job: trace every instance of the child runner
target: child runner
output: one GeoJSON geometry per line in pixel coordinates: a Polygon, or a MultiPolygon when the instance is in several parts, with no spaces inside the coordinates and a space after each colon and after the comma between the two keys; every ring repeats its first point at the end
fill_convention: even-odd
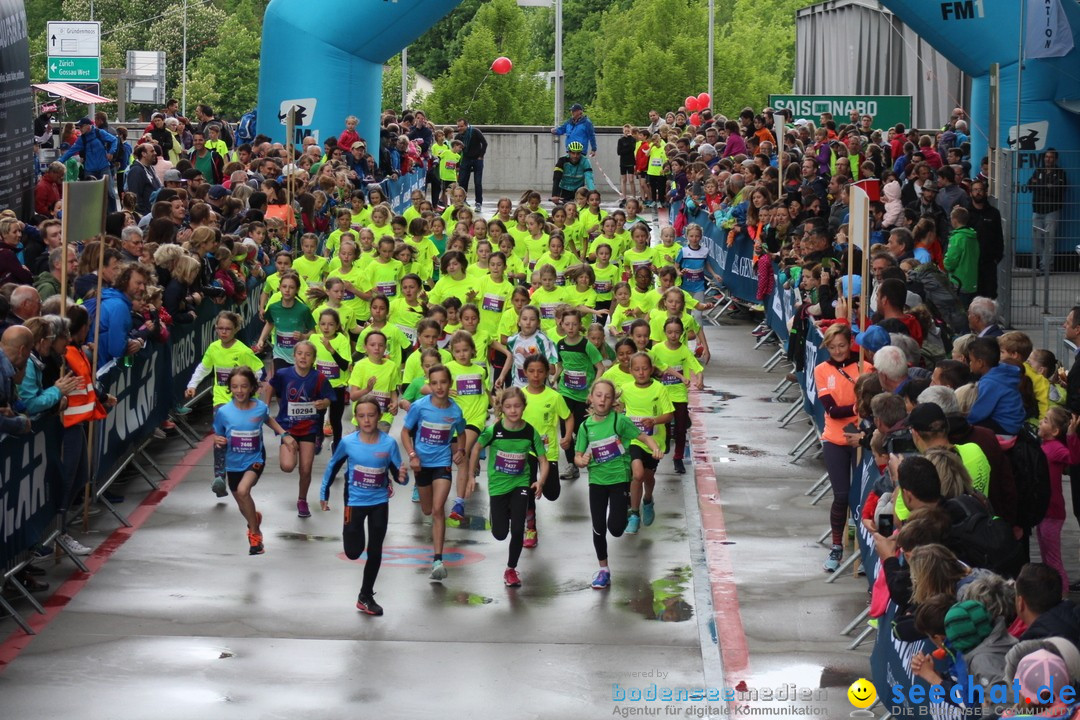
{"type": "Polygon", "coordinates": [[[401,434],[402,443],[409,458],[410,467],[416,476],[416,483],[419,488],[421,510],[425,515],[432,516],[433,562],[430,578],[439,582],[447,577],[447,571],[443,563],[443,554],[445,535],[445,503],[450,491],[452,479],[452,464],[460,465],[464,462],[465,424],[460,408],[449,397],[451,381],[450,370],[438,364],[429,371],[428,382],[431,393],[412,404],[406,416],[401,434]],[[457,439],[452,450],[451,443],[457,439]]]}
{"type": "Polygon", "coordinates": [[[618,282],[614,287],[611,314],[611,320],[608,331],[612,337],[619,338],[627,337],[631,326],[635,320],[645,313],[631,304],[632,291],[630,285],[625,282],[618,282]]]}
{"type": "Polygon", "coordinates": [[[349,387],[350,399],[355,402],[365,395],[372,395],[378,402],[383,413],[379,425],[380,430],[388,433],[397,409],[398,387],[400,380],[400,364],[386,357],[386,336],[382,331],[372,330],[365,339],[364,344],[365,357],[355,363],[349,379],[349,387]]]}
{"type": "MultiPolygon", "coordinates": [[[[418,400],[426,394],[424,390],[427,385],[427,375],[431,368],[442,363],[441,351],[431,348],[418,351],[423,374],[410,382],[401,393],[401,398],[398,406],[407,413],[412,403],[418,400]]],[[[419,501],[418,496],[414,498],[414,503],[419,501]]]]}
{"type": "Polygon", "coordinates": [[[469,472],[470,485],[474,485],[481,449],[489,448],[487,455],[487,471],[491,529],[494,537],[500,541],[511,535],[507,567],[503,574],[506,587],[519,587],[521,582],[517,567],[524,541],[526,520],[530,496],[534,501],[541,496],[545,479],[548,474],[548,464],[542,439],[534,427],[524,421],[525,397],[520,388],[507,388],[500,393],[501,417],[481,433],[470,455],[469,472]]]}
{"type": "Polygon", "coordinates": [[[558,362],[557,346],[548,336],[539,330],[540,312],[535,306],[530,305],[521,308],[518,323],[518,333],[508,338],[505,344],[509,352],[511,362],[506,363],[496,383],[496,389],[507,385],[507,376],[513,374],[510,384],[516,387],[525,387],[528,383],[525,373],[525,362],[527,358],[539,354],[552,366],[558,362]]]}
{"type": "Polygon", "coordinates": [[[506,257],[502,252],[495,252],[489,258],[488,274],[479,280],[476,286],[476,292],[475,301],[479,308],[480,315],[479,328],[493,338],[497,337],[499,323],[514,291],[513,285],[505,279],[506,257]]]}
{"type": "Polygon", "coordinates": [[[521,258],[516,253],[516,246],[514,237],[507,233],[499,237],[499,250],[504,256],[506,263],[505,275],[507,280],[512,283],[521,284],[525,282],[527,275],[524,263],[521,258]]]}
{"type": "MultiPolygon", "coordinates": [[[[651,237],[650,232],[647,228],[641,225],[635,225],[631,230],[631,235],[633,246],[623,252],[623,268],[627,276],[637,278],[637,272],[639,268],[646,268],[651,269],[655,253],[650,246],[651,237]]],[[[651,275],[649,281],[649,287],[644,290],[651,289],[651,275]]]]}
{"type": "MultiPolygon", "coordinates": [[[[225,466],[229,487],[241,513],[247,521],[248,527],[249,554],[255,555],[264,553],[261,525],[262,515],[257,510],[250,493],[265,468],[265,450],[262,440],[262,426],[267,423],[279,437],[285,432],[277,421],[270,417],[267,404],[253,397],[257,382],[253,371],[244,365],[230,371],[228,384],[233,401],[217,408],[214,420],[214,445],[226,449],[225,466]]],[[[290,444],[295,449],[295,437],[291,443],[286,442],[291,436],[283,438],[283,445],[290,444]]]]}
{"type": "MultiPolygon", "coordinates": [[[[594,345],[581,335],[581,313],[575,309],[567,309],[562,316],[560,327],[563,337],[557,344],[559,376],[558,389],[570,411],[573,418],[573,427],[580,428],[587,413],[587,399],[589,390],[595,378],[604,371],[601,355],[594,345]]],[[[579,478],[579,471],[574,462],[574,446],[568,442],[566,449],[567,469],[560,475],[560,479],[570,480],[579,478]]]]}
{"type": "Polygon", "coordinates": [[[367,554],[356,608],[369,615],[382,616],[383,608],[374,601],[374,587],[381,565],[382,547],[388,525],[388,501],[392,494],[391,477],[402,485],[408,482],[406,467],[402,464],[397,442],[377,427],[381,410],[378,402],[373,396],[364,396],[356,404],[355,419],[359,431],[346,437],[336,450],[325,472],[320,491],[320,504],[323,511],[329,511],[329,488],[341,466],[347,464],[344,503],[343,545],[346,556],[351,560],[357,560],[366,550],[367,554]]]}
{"type": "Polygon", "coordinates": [[[626,449],[626,442],[640,443],[650,449],[654,463],[663,455],[655,440],[624,416],[613,411],[617,388],[609,380],[599,379],[593,385],[589,397],[591,411],[577,437],[575,463],[580,468],[589,468],[589,503],[592,526],[593,542],[599,564],[599,568],[590,585],[597,590],[609,588],[610,580],[606,535],[610,532],[613,537],[620,537],[628,527],[628,510],[631,492],[631,458],[626,449]]]}
{"type": "Polygon", "coordinates": [[[621,280],[621,269],[616,265],[611,263],[612,253],[612,246],[606,242],[601,242],[595,245],[596,263],[592,267],[595,279],[593,288],[596,293],[596,302],[594,307],[596,311],[596,320],[605,325],[612,310],[614,288],[621,280]]]}
{"type": "Polygon", "coordinates": [[[624,384],[634,382],[634,378],[630,371],[630,359],[637,350],[637,346],[628,336],[616,342],[615,350],[616,362],[602,374],[602,378],[613,383],[616,389],[617,396],[621,395],[621,389],[624,384]]]}
{"type": "Polygon", "coordinates": [[[406,356],[410,354],[417,338],[417,325],[423,318],[427,307],[420,301],[419,297],[422,290],[422,281],[417,274],[407,274],[400,281],[401,295],[390,301],[388,321],[401,330],[408,342],[404,352],[406,356]]]}
{"type": "Polygon", "coordinates": [[[701,365],[682,339],[684,331],[682,319],[676,317],[669,317],[664,324],[665,339],[663,343],[654,345],[649,354],[658,364],[666,366],[660,380],[667,390],[674,409],[674,419],[673,428],[669,428],[674,442],[673,464],[676,474],[685,474],[685,466],[683,460],[686,449],[686,438],[690,424],[688,408],[688,386],[692,385],[700,391],[703,386],[703,369],[701,365]]]}
{"type": "Polygon", "coordinates": [[[598,311],[597,292],[593,289],[596,283],[593,268],[586,264],[572,267],[567,273],[568,284],[564,287],[564,296],[565,302],[573,307],[584,316],[596,316],[605,317],[608,311],[606,307],[598,311]]]}
{"type": "Polygon", "coordinates": [[[535,274],[541,286],[533,292],[531,304],[540,309],[540,328],[549,337],[557,328],[556,312],[559,306],[565,303],[565,288],[557,285],[557,271],[550,263],[538,267],[535,274]]]}
{"type": "Polygon", "coordinates": [[[653,269],[658,272],[661,268],[675,266],[681,247],[676,242],[675,229],[670,226],[664,226],[660,232],[660,244],[653,248],[653,269]]]}
{"type": "MultiPolygon", "coordinates": [[[[230,311],[221,311],[214,322],[218,338],[206,350],[202,359],[195,369],[185,391],[185,398],[190,400],[195,397],[198,386],[205,377],[212,373],[214,377],[212,404],[215,412],[231,400],[229,379],[233,370],[242,366],[250,367],[261,378],[264,374],[264,363],[242,342],[235,338],[242,321],[239,315],[230,311]]],[[[227,496],[225,468],[226,447],[214,445],[214,477],[211,490],[219,497],[227,496]]]]}
{"type": "Polygon", "coordinates": [[[312,341],[316,351],[315,365],[317,370],[329,383],[334,392],[328,411],[328,420],[331,428],[332,442],[332,451],[336,451],[342,439],[342,417],[345,407],[345,395],[352,354],[352,350],[349,338],[342,332],[337,311],[331,308],[325,308],[319,312],[318,323],[319,336],[312,341]]]}
{"type": "Polygon", "coordinates": [[[434,349],[440,352],[443,363],[453,358],[449,351],[439,348],[438,342],[442,334],[441,326],[435,318],[427,317],[420,321],[416,327],[417,339],[417,345],[404,364],[401,383],[404,386],[409,384],[418,377],[423,377],[424,373],[421,367],[419,352],[426,349],[434,349]]]}
{"type": "Polygon", "coordinates": [[[311,233],[306,233],[301,237],[300,244],[303,255],[292,262],[293,269],[297,271],[303,281],[309,285],[322,282],[328,270],[328,263],[327,259],[316,254],[319,241],[318,235],[311,233]]]}
{"type": "Polygon", "coordinates": [[[272,330],[274,335],[273,364],[275,374],[293,364],[294,349],[298,343],[306,339],[314,329],[315,325],[310,309],[296,297],[299,290],[299,276],[291,272],[284,275],[281,279],[279,288],[282,295],[282,299],[269,305],[266,310],[264,328],[252,349],[256,354],[260,354],[268,337],[272,330]]]}
{"type": "MultiPolygon", "coordinates": [[[[523,417],[540,434],[545,446],[548,463],[548,472],[543,484],[543,496],[550,501],[557,500],[561,492],[558,464],[559,448],[568,449],[571,445],[574,427],[573,418],[563,396],[545,384],[552,368],[543,355],[531,355],[525,360],[524,367],[527,383],[524,389],[526,405],[523,417]],[[562,439],[559,440],[559,419],[564,422],[562,439]]],[[[536,523],[536,497],[530,497],[526,523],[524,547],[535,548],[538,543],[536,523]]]]}
{"type": "MultiPolygon", "coordinates": [[[[475,442],[486,422],[490,401],[487,388],[488,374],[486,367],[472,362],[477,352],[472,336],[464,329],[454,333],[449,344],[453,359],[445,364],[451,375],[451,397],[461,410],[465,424],[465,453],[468,458],[475,442]]],[[[456,522],[463,521],[465,514],[465,500],[470,495],[473,476],[466,472],[468,468],[463,466],[457,480],[457,493],[449,518],[456,522]]]]}
{"type": "Polygon", "coordinates": [[[411,342],[398,326],[388,322],[391,301],[386,297],[380,294],[375,294],[370,301],[371,321],[361,332],[358,338],[360,344],[364,343],[368,334],[373,331],[380,331],[386,339],[386,355],[390,361],[400,367],[404,363],[405,349],[411,347],[411,342]]]}
{"type": "Polygon", "coordinates": [[[317,444],[321,444],[322,413],[330,406],[335,394],[328,380],[320,373],[313,370],[316,354],[315,345],[305,339],[296,345],[294,355],[294,366],[282,369],[274,374],[269,383],[271,395],[276,394],[279,400],[277,421],[296,442],[290,445],[283,442],[279,453],[280,467],[283,472],[290,473],[299,466],[299,492],[296,506],[298,517],[307,518],[311,515],[307,499],[312,473],[312,467],[317,444]]]}
{"type": "Polygon", "coordinates": [[[594,345],[600,354],[606,370],[616,359],[615,353],[612,347],[607,344],[603,325],[598,322],[593,322],[586,332],[586,336],[590,343],[594,345]]]}
{"type": "Polygon", "coordinates": [[[637,534],[640,524],[650,527],[655,517],[653,495],[656,468],[666,449],[666,425],[673,417],[674,407],[664,386],[653,378],[654,365],[650,356],[645,352],[640,351],[631,356],[630,371],[634,378],[634,383],[623,384],[621,397],[627,416],[639,429],[642,433],[653,438],[658,452],[644,442],[636,440],[630,447],[632,465],[631,508],[626,530],[627,534],[637,534]]]}

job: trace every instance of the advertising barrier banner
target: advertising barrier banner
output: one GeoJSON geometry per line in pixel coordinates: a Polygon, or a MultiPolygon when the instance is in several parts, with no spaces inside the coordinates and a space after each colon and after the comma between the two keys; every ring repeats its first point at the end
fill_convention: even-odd
{"type": "Polygon", "coordinates": [[[33,433],[16,436],[4,436],[0,442],[0,569],[11,567],[20,553],[42,538],[55,513],[52,492],[60,475],[61,440],[63,429],[59,419],[53,415],[33,424],[33,433]]]}

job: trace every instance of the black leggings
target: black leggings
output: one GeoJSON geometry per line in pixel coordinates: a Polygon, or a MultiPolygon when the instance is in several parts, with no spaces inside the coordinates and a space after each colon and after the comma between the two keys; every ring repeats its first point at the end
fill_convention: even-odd
{"type": "MultiPolygon", "coordinates": [[[[546,480],[542,490],[542,496],[549,501],[554,501],[558,499],[561,493],[561,482],[559,476],[559,469],[557,460],[549,460],[549,468],[546,480]]],[[[531,491],[528,495],[528,512],[535,512],[536,504],[536,497],[531,491]]]]}
{"type": "Polygon", "coordinates": [[[525,527],[525,520],[528,501],[532,494],[529,487],[514,488],[510,493],[490,496],[490,518],[492,535],[501,542],[510,534],[510,543],[507,566],[516,569],[523,546],[525,527]]]}
{"type": "Polygon", "coordinates": [[[381,566],[383,545],[388,525],[388,502],[377,505],[367,506],[346,506],[344,513],[343,542],[345,554],[351,560],[358,559],[366,548],[367,558],[363,573],[363,582],[360,594],[373,594],[374,585],[381,566]],[[368,520],[368,534],[365,539],[364,521],[368,520]]]}
{"type": "Polygon", "coordinates": [[[830,511],[830,523],[833,545],[841,545],[844,531],[849,513],[848,503],[854,459],[856,449],[850,446],[834,444],[826,441],[823,445],[823,454],[833,493],[833,499],[830,511]]]}
{"type": "Polygon", "coordinates": [[[607,561],[608,554],[606,534],[610,533],[613,537],[620,537],[626,528],[630,501],[630,482],[609,485],[589,484],[589,502],[592,525],[593,542],[598,561],[607,561]]]}
{"type": "MultiPolygon", "coordinates": [[[[576,441],[577,436],[588,413],[587,402],[564,396],[565,403],[570,411],[574,421],[574,440],[576,441]]],[[[572,441],[570,448],[565,450],[566,461],[573,465],[575,456],[575,446],[572,441]]]]}
{"type": "Polygon", "coordinates": [[[653,200],[658,202],[663,201],[665,194],[665,175],[647,175],[647,179],[653,200]]]}
{"type": "MultiPolygon", "coordinates": [[[[343,427],[342,418],[346,405],[346,387],[334,388],[335,395],[327,411],[329,414],[329,419],[332,430],[332,450],[336,450],[341,440],[343,432],[343,427]]],[[[319,425],[319,432],[322,433],[322,423],[320,420],[319,425]]]]}

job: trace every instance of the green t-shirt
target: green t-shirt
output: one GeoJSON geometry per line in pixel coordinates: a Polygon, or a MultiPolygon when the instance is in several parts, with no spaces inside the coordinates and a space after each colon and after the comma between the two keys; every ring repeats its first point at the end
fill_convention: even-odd
{"type": "Polygon", "coordinates": [[[522,428],[515,430],[505,428],[501,420],[485,428],[478,438],[478,442],[481,447],[490,447],[487,457],[487,468],[489,487],[488,493],[491,497],[508,494],[517,488],[530,486],[530,469],[538,463],[537,458],[542,457],[545,451],[544,445],[540,435],[528,422],[522,428]]]}
{"type": "Polygon", "coordinates": [[[576,344],[570,344],[564,339],[557,343],[558,356],[563,369],[558,382],[558,390],[565,396],[583,403],[586,399],[590,388],[596,376],[596,365],[602,362],[602,358],[597,348],[588,341],[586,337],[582,336],[576,344]]]}
{"type": "Polygon", "coordinates": [[[703,368],[693,353],[684,343],[674,350],[667,347],[665,343],[658,343],[651,348],[649,352],[655,364],[664,365],[666,369],[660,379],[661,384],[665,386],[672,403],[688,403],[688,386],[668,371],[678,371],[684,378],[688,377],[688,372],[701,373],[703,368]]]}
{"type": "MultiPolygon", "coordinates": [[[[635,383],[627,383],[621,386],[621,396],[627,418],[634,422],[641,432],[653,437],[662,452],[666,449],[666,425],[658,424],[648,429],[638,424],[643,418],[660,416],[674,412],[674,407],[666,388],[654,378],[647,387],[640,387],[635,383]]],[[[648,445],[636,440],[633,444],[647,450],[648,445]]]]}
{"type": "Polygon", "coordinates": [[[411,403],[414,402],[423,397],[422,388],[427,381],[427,377],[421,376],[412,380],[408,385],[401,397],[411,403]]]}
{"type": "Polygon", "coordinates": [[[445,149],[439,156],[439,176],[441,181],[446,182],[457,182],[457,175],[458,165],[462,156],[450,149],[445,149]]]}
{"type": "Polygon", "coordinates": [[[315,328],[315,323],[310,308],[300,300],[294,300],[292,307],[286,307],[281,300],[269,304],[265,312],[266,321],[273,325],[273,357],[285,360],[290,364],[294,362],[294,349],[296,344],[302,340],[301,335],[312,332],[315,328]]]}
{"type": "Polygon", "coordinates": [[[612,485],[631,482],[631,461],[628,447],[642,432],[622,414],[611,412],[598,423],[591,414],[587,416],[577,436],[575,448],[578,453],[586,453],[589,457],[588,472],[589,484],[612,485]]]}

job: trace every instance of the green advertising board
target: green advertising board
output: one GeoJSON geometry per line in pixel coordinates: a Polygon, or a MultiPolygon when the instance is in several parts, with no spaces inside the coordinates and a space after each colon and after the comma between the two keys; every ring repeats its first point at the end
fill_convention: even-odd
{"type": "Polygon", "coordinates": [[[831,113],[838,124],[849,122],[851,112],[855,111],[861,115],[868,114],[874,117],[873,128],[882,129],[901,123],[910,128],[912,124],[912,96],[804,95],[769,95],[769,104],[774,110],[791,109],[793,121],[802,118],[818,123],[820,115],[825,112],[831,113]]]}

